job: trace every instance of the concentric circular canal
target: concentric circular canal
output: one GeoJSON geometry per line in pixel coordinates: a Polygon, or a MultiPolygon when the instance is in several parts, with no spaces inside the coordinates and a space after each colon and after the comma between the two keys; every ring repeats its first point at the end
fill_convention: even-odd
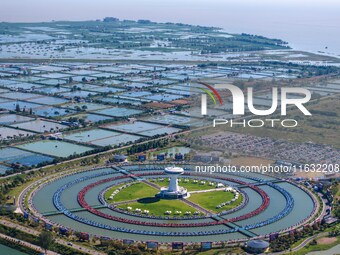
{"type": "Polygon", "coordinates": [[[159,198],[155,194],[169,185],[168,177],[164,171],[166,165],[129,165],[125,166],[116,166],[75,173],[55,178],[34,187],[34,191],[30,193],[28,213],[45,221],[63,228],[116,239],[130,239],[138,241],[156,240],[160,242],[170,242],[180,240],[184,242],[219,241],[232,241],[269,235],[274,232],[282,232],[291,230],[306,222],[316,213],[317,203],[313,195],[303,188],[287,181],[255,173],[201,174],[195,173],[191,165],[180,165],[186,171],[180,176],[179,187],[183,186],[188,193],[185,197],[174,199],[159,198]]]}

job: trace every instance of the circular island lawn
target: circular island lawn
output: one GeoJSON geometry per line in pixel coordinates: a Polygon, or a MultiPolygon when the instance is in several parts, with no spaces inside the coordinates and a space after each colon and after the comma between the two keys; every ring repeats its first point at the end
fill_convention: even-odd
{"type": "MultiPolygon", "coordinates": [[[[140,199],[136,202],[129,203],[118,206],[118,208],[122,209],[127,210],[127,206],[132,208],[131,212],[135,213],[136,208],[142,209],[140,211],[148,210],[150,216],[163,216],[174,217],[189,216],[184,213],[190,211],[190,215],[194,215],[194,212],[198,210],[194,208],[184,202],[180,200],[172,200],[162,199],[154,197],[147,197],[140,199]],[[171,211],[171,214],[166,214],[165,211],[171,211]],[[175,212],[179,211],[182,213],[176,214],[175,212]]],[[[202,215],[201,211],[198,215],[202,215]]]]}
{"type": "MultiPolygon", "coordinates": [[[[53,225],[75,231],[86,232],[92,235],[123,239],[130,239],[138,241],[156,240],[160,242],[171,242],[180,240],[184,242],[199,242],[209,240],[216,242],[242,240],[249,238],[246,232],[231,224],[227,226],[224,222],[233,222],[239,226],[251,231],[253,235],[260,236],[279,231],[286,232],[301,225],[315,215],[317,202],[305,188],[290,182],[263,175],[238,173],[227,175],[222,174],[214,175],[196,174],[192,165],[184,165],[185,173],[180,179],[179,185],[189,190],[191,196],[181,199],[168,200],[155,197],[161,187],[168,187],[168,179],[162,170],[163,165],[146,165],[142,169],[139,164],[120,167],[131,174],[127,175],[108,168],[101,168],[75,173],[50,180],[43,185],[35,182],[28,198],[29,214],[53,225]],[[234,202],[217,209],[215,207],[234,198],[236,192],[226,192],[223,188],[215,191],[217,183],[222,183],[227,186],[236,187],[240,197],[234,202]],[[148,183],[135,181],[135,176],[145,179],[148,183]],[[220,214],[216,219],[216,213],[228,210],[228,214],[220,214]],[[202,211],[201,215],[193,215],[197,211],[202,211]],[[305,203],[294,203],[294,199],[305,203]],[[143,214],[144,210],[149,211],[148,215],[143,214]],[[108,199],[118,189],[112,199],[108,199]],[[204,209],[210,211],[206,214],[203,213],[204,209]],[[81,207],[81,211],[73,209],[81,207]],[[170,215],[164,213],[171,210],[170,215]],[[181,215],[175,212],[181,210],[181,215]],[[190,182],[183,182],[186,178],[190,182]],[[199,180],[195,184],[192,180],[199,180]],[[189,216],[184,213],[190,211],[189,216]],[[214,186],[208,183],[215,182],[214,186]],[[205,184],[200,183],[205,180],[205,184]],[[141,209],[136,212],[136,208],[141,209]]],[[[26,205],[25,200],[20,200],[21,205],[26,205]]]]}
{"type": "Polygon", "coordinates": [[[155,188],[149,185],[142,182],[136,182],[132,184],[132,185],[121,190],[114,196],[112,200],[109,199],[110,195],[116,190],[123,185],[121,185],[117,187],[113,187],[106,192],[104,196],[107,200],[107,201],[111,203],[127,201],[134,200],[142,198],[155,196],[155,195],[160,191],[155,188]]]}
{"type": "Polygon", "coordinates": [[[216,207],[222,203],[224,203],[230,201],[234,198],[234,193],[230,192],[227,192],[223,190],[217,190],[215,191],[211,191],[196,193],[190,194],[190,197],[186,198],[190,201],[193,202],[206,209],[214,213],[218,213],[227,210],[229,210],[241,204],[243,197],[242,195],[239,195],[238,199],[235,201],[218,209],[216,207]]]}
{"type": "MultiPolygon", "coordinates": [[[[213,186],[211,186],[209,185],[209,181],[206,181],[201,179],[197,179],[199,181],[196,183],[192,182],[196,179],[189,178],[189,182],[185,182],[184,180],[186,179],[182,178],[179,178],[178,181],[179,181],[178,184],[179,186],[184,188],[187,189],[188,192],[193,191],[203,190],[214,189],[216,188],[216,184],[215,181],[213,186]],[[200,184],[201,181],[205,181],[205,184],[200,184]]],[[[169,185],[169,181],[168,178],[164,178],[163,182],[161,179],[153,180],[148,180],[151,182],[161,187],[167,186],[169,185]]]]}

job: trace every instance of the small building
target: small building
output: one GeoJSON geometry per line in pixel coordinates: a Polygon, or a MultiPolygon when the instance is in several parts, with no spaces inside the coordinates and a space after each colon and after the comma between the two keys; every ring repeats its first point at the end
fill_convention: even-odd
{"type": "Polygon", "coordinates": [[[138,157],[138,161],[140,161],[141,162],[146,160],[146,155],[145,154],[142,154],[138,155],[137,159],[138,157]]]}
{"type": "Polygon", "coordinates": [[[124,162],[127,158],[125,155],[117,154],[115,155],[114,156],[114,162],[124,162]]]}
{"type": "Polygon", "coordinates": [[[262,253],[266,252],[266,251],[269,247],[269,243],[263,240],[252,240],[247,242],[246,247],[247,252],[252,253],[262,253]]]}
{"type": "Polygon", "coordinates": [[[164,161],[165,159],[165,155],[163,154],[158,154],[157,156],[157,160],[160,161],[164,161]]]}
{"type": "Polygon", "coordinates": [[[210,153],[199,153],[194,155],[193,157],[193,161],[196,161],[206,163],[216,162],[220,162],[220,158],[219,154],[222,154],[219,152],[212,152],[210,153]]]}
{"type": "Polygon", "coordinates": [[[68,231],[68,229],[61,227],[59,227],[59,233],[62,235],[66,235],[68,231]]]}
{"type": "Polygon", "coordinates": [[[202,162],[207,163],[212,162],[212,157],[209,155],[195,155],[193,158],[194,161],[202,162]]]}
{"type": "Polygon", "coordinates": [[[175,160],[180,161],[182,161],[184,158],[183,154],[180,153],[176,153],[175,156],[175,160]]]}
{"type": "Polygon", "coordinates": [[[334,217],[330,216],[332,215],[328,215],[323,218],[323,223],[325,223],[330,225],[335,223],[338,222],[338,218],[334,217]]]}
{"type": "Polygon", "coordinates": [[[82,240],[86,241],[89,240],[89,234],[85,232],[81,232],[79,235],[79,239],[82,240]]]}

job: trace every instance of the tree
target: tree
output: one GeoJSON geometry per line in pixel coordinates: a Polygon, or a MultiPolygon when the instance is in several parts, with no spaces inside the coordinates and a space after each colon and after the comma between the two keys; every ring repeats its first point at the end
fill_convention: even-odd
{"type": "Polygon", "coordinates": [[[46,254],[48,249],[51,247],[54,242],[54,238],[51,232],[44,230],[40,233],[39,238],[39,246],[43,249],[45,250],[45,254],[46,254]]]}

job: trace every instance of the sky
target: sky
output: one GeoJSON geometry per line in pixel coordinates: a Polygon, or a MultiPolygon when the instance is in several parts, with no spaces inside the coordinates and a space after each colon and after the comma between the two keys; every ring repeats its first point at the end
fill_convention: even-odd
{"type": "Polygon", "coordinates": [[[240,15],[246,15],[255,11],[259,16],[263,14],[278,14],[283,10],[293,12],[314,12],[327,10],[340,12],[340,4],[338,0],[1,0],[0,9],[0,21],[15,22],[32,22],[58,20],[91,20],[108,16],[115,16],[122,19],[134,19],[145,18],[152,19],[156,21],[179,21],[183,22],[190,21],[197,23],[206,22],[210,17],[235,14],[240,15]]]}

